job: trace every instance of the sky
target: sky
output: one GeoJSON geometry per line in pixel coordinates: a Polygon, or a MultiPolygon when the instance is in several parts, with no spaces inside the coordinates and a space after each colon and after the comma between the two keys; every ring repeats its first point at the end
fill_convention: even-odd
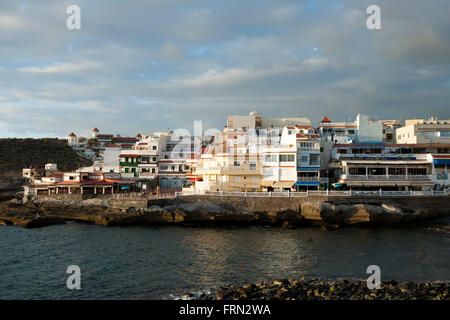
{"type": "Polygon", "coordinates": [[[358,112],[381,119],[402,119],[436,116],[443,119],[450,119],[450,0],[348,0],[342,1],[326,0],[225,0],[42,0],[36,1],[0,0],[0,137],[65,137],[72,131],[79,135],[88,135],[95,126],[103,133],[118,133],[124,136],[178,128],[192,129],[194,120],[203,120],[203,129],[224,127],[227,115],[245,115],[255,109],[266,117],[308,117],[315,126],[325,114],[335,121],[354,120],[358,112]],[[366,25],[368,5],[377,4],[381,10],[381,30],[369,30],[366,25]],[[66,8],[77,4],[81,10],[81,30],[68,30],[66,8]]]}

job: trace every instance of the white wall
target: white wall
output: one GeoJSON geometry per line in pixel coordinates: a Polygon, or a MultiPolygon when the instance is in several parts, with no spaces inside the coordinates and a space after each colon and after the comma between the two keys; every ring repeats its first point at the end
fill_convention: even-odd
{"type": "Polygon", "coordinates": [[[369,123],[369,117],[365,115],[359,114],[358,113],[356,121],[358,130],[358,140],[361,142],[383,142],[383,134],[382,132],[383,128],[382,123],[369,123]]]}

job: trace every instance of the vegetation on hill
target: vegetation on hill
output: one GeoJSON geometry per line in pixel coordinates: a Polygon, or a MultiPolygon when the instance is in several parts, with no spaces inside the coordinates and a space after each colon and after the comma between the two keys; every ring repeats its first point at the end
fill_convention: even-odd
{"type": "Polygon", "coordinates": [[[65,140],[54,139],[50,138],[36,139],[24,139],[9,138],[5,139],[0,139],[0,173],[21,172],[22,168],[26,168],[32,166],[44,167],[45,163],[57,163],[59,171],[68,171],[73,170],[81,166],[87,166],[91,164],[91,161],[79,155],[69,146],[65,140]]]}

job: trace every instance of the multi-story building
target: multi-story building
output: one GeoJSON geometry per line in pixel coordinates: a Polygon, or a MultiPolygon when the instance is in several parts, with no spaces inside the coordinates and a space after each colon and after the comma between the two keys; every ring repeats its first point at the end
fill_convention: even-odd
{"type": "Polygon", "coordinates": [[[397,129],[402,127],[403,126],[400,121],[396,120],[380,120],[382,121],[377,121],[382,124],[383,142],[388,143],[395,143],[396,139],[395,137],[395,133],[397,129]]]}
{"type": "Polygon", "coordinates": [[[381,142],[383,139],[383,126],[381,122],[375,121],[370,121],[368,116],[360,114],[358,114],[354,122],[333,122],[326,115],[322,120],[318,129],[319,133],[323,140],[327,140],[332,142],[341,144],[345,143],[366,142],[381,142]]]}
{"type": "Polygon", "coordinates": [[[106,146],[117,145],[115,146],[120,146],[121,149],[131,149],[136,142],[140,141],[142,137],[139,133],[136,137],[122,137],[118,135],[116,137],[112,134],[101,134],[99,128],[94,128],[92,131],[90,140],[84,137],[77,137],[72,131],[68,136],[67,140],[69,146],[70,146],[81,155],[94,161],[94,163],[97,167],[102,165],[107,166],[103,163],[104,161],[104,154],[106,146]]]}
{"type": "Polygon", "coordinates": [[[372,144],[360,143],[358,144],[336,144],[333,149],[329,167],[334,169],[336,181],[335,186],[341,186],[358,189],[410,190],[421,190],[440,189],[444,181],[438,181],[439,172],[448,172],[447,159],[450,145],[427,144],[372,144]],[[436,165],[440,166],[436,172],[436,165]]]}
{"type": "Polygon", "coordinates": [[[421,119],[410,119],[405,121],[405,126],[396,130],[396,142],[399,144],[436,144],[434,143],[450,144],[450,120],[439,120],[436,118],[431,118],[427,120],[421,119]]]}
{"type": "Polygon", "coordinates": [[[264,149],[263,153],[264,159],[264,164],[263,185],[268,191],[275,190],[290,190],[317,189],[321,183],[320,170],[320,137],[316,129],[310,126],[286,126],[283,130],[278,146],[272,145],[264,149]]]}
{"type": "Polygon", "coordinates": [[[206,191],[261,191],[262,169],[261,155],[255,147],[257,147],[256,143],[252,140],[256,138],[255,130],[249,131],[245,129],[233,129],[225,128],[223,135],[217,136],[214,142],[205,148],[200,158],[190,174],[193,175],[192,182],[193,182],[192,189],[198,192],[202,193],[206,191]]]}

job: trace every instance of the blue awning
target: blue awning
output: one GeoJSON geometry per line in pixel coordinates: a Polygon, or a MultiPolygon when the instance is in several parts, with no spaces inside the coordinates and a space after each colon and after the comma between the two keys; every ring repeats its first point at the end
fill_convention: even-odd
{"type": "Polygon", "coordinates": [[[320,167],[297,167],[297,171],[316,171],[320,170],[320,167]]]}
{"type": "Polygon", "coordinates": [[[295,185],[300,186],[317,186],[319,185],[319,181],[297,181],[295,184],[295,185]]]}
{"type": "Polygon", "coordinates": [[[434,161],[434,165],[450,165],[450,159],[435,159],[434,161]]]}

